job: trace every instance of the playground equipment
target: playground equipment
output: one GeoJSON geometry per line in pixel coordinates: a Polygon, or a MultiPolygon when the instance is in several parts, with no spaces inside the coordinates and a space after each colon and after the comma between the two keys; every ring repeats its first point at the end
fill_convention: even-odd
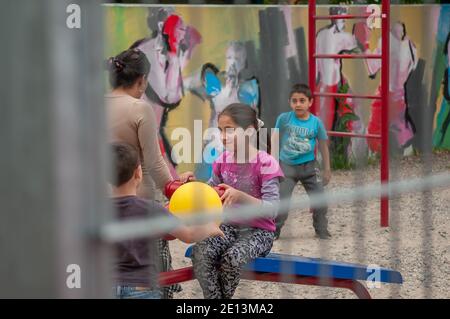
{"type": "MultiPolygon", "coordinates": [[[[250,280],[318,286],[348,289],[352,291],[361,299],[371,299],[371,295],[363,284],[359,280],[377,281],[383,283],[401,284],[403,281],[402,275],[397,271],[386,268],[381,268],[375,269],[365,265],[341,262],[315,258],[311,258],[274,253],[271,253],[264,257],[257,258],[242,269],[241,278],[250,280]]],[[[159,282],[161,286],[167,286],[177,283],[185,282],[195,279],[194,273],[192,267],[186,267],[172,271],[160,273],[159,278],[159,282]]],[[[192,246],[190,246],[185,253],[185,257],[191,257],[192,251],[192,246]]]]}
{"type": "MultiPolygon", "coordinates": [[[[316,15],[316,0],[312,0],[308,1],[309,19],[308,47],[309,65],[309,85],[313,94],[315,102],[322,97],[347,98],[381,99],[382,104],[381,135],[367,134],[357,134],[345,132],[328,131],[328,135],[333,136],[357,138],[374,138],[381,139],[381,167],[380,171],[381,179],[381,183],[389,183],[389,141],[388,137],[389,123],[389,111],[388,113],[389,93],[389,29],[390,5],[388,0],[382,0],[381,16],[373,12],[371,13],[356,15],[332,15],[320,16],[316,15]],[[364,19],[366,20],[370,18],[381,19],[381,31],[382,51],[382,55],[372,54],[316,54],[316,21],[328,19],[364,19]],[[321,93],[316,91],[316,59],[381,59],[381,90],[380,95],[366,95],[354,94],[332,93],[321,93]]],[[[386,196],[382,196],[380,206],[380,223],[383,228],[389,226],[389,198],[386,196]]],[[[311,108],[312,114],[317,114],[314,102],[311,108]]]]}
{"type": "MultiPolygon", "coordinates": [[[[175,180],[170,182],[165,185],[164,193],[166,197],[170,200],[174,192],[180,187],[185,184],[178,180],[175,180]]],[[[220,197],[222,196],[225,190],[224,188],[217,186],[213,187],[212,187],[217,193],[219,196],[220,197]]],[[[187,182],[191,182],[193,181],[189,181],[187,182]]]]}
{"type": "MultiPolygon", "coordinates": [[[[381,139],[381,183],[389,183],[389,114],[388,110],[389,96],[389,6],[389,0],[381,0],[381,16],[373,12],[365,14],[355,15],[346,14],[342,15],[330,15],[320,16],[316,15],[316,0],[310,0],[308,3],[309,18],[308,47],[309,73],[309,85],[316,101],[321,97],[330,97],[339,98],[348,97],[366,99],[381,99],[382,106],[381,131],[381,135],[367,134],[357,134],[345,132],[339,132],[329,131],[328,136],[336,136],[358,138],[376,138],[381,139]],[[370,18],[381,19],[381,35],[382,49],[381,54],[316,54],[316,21],[328,19],[366,19],[370,18]],[[321,93],[316,91],[316,59],[381,59],[381,90],[380,95],[373,95],[330,93],[321,93]]],[[[386,196],[381,197],[380,214],[380,223],[383,228],[389,226],[389,198],[386,196]]],[[[311,112],[316,114],[315,103],[311,106],[311,112]]]]}

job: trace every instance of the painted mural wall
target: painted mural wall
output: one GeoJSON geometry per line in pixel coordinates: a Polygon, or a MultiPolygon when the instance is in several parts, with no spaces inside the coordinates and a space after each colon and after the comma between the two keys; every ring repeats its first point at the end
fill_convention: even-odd
{"type": "MultiPolygon", "coordinates": [[[[137,47],[145,52],[152,66],[145,98],[152,102],[160,127],[161,148],[168,154],[176,141],[170,138],[173,129],[181,126],[194,131],[194,120],[202,120],[203,130],[217,125],[217,114],[230,103],[241,102],[256,110],[267,127],[273,127],[277,116],[289,110],[288,97],[292,84],[300,82],[308,83],[308,10],[306,6],[248,6],[244,7],[222,6],[179,6],[163,7],[106,5],[105,10],[106,45],[105,58],[131,47],[137,47]]],[[[429,5],[425,6],[391,6],[390,55],[390,137],[391,151],[406,156],[427,147],[431,148],[450,149],[450,5],[429,5]]],[[[378,94],[380,82],[380,60],[318,60],[316,77],[317,89],[322,92],[346,92],[364,94],[378,94]]],[[[316,47],[318,53],[381,53],[380,29],[367,27],[366,21],[345,20],[317,21],[316,47]]],[[[320,98],[316,103],[316,107],[328,130],[348,131],[377,134],[380,130],[381,109],[378,100],[320,98]]],[[[333,138],[331,151],[349,161],[356,156],[376,156],[380,149],[379,141],[375,140],[333,138]]],[[[318,14],[355,14],[365,12],[365,6],[345,7],[318,7],[318,14]]],[[[208,164],[179,163],[177,168],[181,171],[188,169],[196,171],[200,178],[207,178],[211,169],[208,164]]],[[[213,148],[204,152],[213,159],[219,151],[213,148]]],[[[174,162],[168,155],[167,162],[174,162]]]]}

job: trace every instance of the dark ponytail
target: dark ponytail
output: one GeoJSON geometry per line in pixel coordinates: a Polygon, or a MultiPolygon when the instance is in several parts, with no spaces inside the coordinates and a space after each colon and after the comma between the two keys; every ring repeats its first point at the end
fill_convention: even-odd
{"type": "Polygon", "coordinates": [[[143,52],[136,48],[132,49],[129,49],[122,52],[117,56],[109,58],[106,63],[107,70],[109,71],[109,80],[113,89],[120,87],[123,87],[127,88],[133,86],[134,84],[140,77],[149,75],[150,69],[150,64],[147,58],[143,52]]]}
{"type": "Polygon", "coordinates": [[[270,136],[267,131],[266,135],[262,137],[260,129],[264,127],[259,127],[259,123],[256,111],[249,106],[241,103],[234,103],[229,105],[220,113],[218,117],[224,115],[228,116],[240,127],[244,129],[244,130],[250,126],[253,126],[257,132],[257,149],[261,149],[264,145],[266,148],[266,152],[270,154],[271,152],[271,143],[270,136]]]}

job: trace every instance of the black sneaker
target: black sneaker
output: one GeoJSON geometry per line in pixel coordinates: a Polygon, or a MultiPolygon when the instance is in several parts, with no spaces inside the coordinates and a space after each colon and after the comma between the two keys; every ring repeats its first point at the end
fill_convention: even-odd
{"type": "Polygon", "coordinates": [[[325,231],[316,231],[316,237],[317,237],[321,239],[327,240],[331,238],[332,237],[328,230],[323,230],[325,231]]]}

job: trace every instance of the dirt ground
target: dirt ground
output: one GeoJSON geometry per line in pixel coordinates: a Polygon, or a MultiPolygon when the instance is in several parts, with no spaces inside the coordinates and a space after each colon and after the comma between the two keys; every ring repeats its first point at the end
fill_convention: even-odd
{"type": "MultiPolygon", "coordinates": [[[[311,214],[307,211],[292,210],[279,240],[275,241],[272,252],[276,252],[311,257],[320,257],[340,261],[373,264],[396,269],[402,273],[404,281],[402,285],[383,284],[378,288],[369,289],[373,298],[450,298],[450,187],[433,190],[431,193],[410,193],[391,200],[391,226],[387,228],[380,227],[380,217],[379,200],[374,199],[357,205],[352,203],[335,205],[329,208],[329,229],[333,236],[331,240],[320,240],[314,237],[311,214]],[[424,226],[428,220],[429,228],[424,226]]],[[[242,280],[233,298],[356,298],[350,290],[242,280]]],[[[370,184],[379,182],[379,166],[372,166],[359,171],[335,171],[327,188],[328,192],[353,188],[356,183],[370,184]]],[[[391,167],[391,178],[396,179],[412,178],[421,176],[423,169],[420,158],[415,155],[403,159],[391,167]]],[[[179,241],[171,241],[171,247],[174,269],[191,265],[191,261],[183,256],[187,245],[179,241]]],[[[433,154],[432,163],[432,173],[450,172],[450,153],[433,154]]],[[[176,294],[175,298],[204,298],[197,280],[182,284],[183,292],[176,294]]],[[[298,196],[304,194],[302,186],[298,185],[294,194],[298,196]]]]}

